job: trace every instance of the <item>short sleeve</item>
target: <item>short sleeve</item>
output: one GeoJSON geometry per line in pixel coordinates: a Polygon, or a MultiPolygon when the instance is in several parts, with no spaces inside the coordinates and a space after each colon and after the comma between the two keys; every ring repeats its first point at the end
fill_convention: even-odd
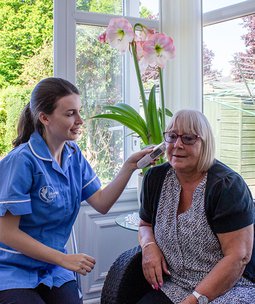
{"type": "Polygon", "coordinates": [[[92,168],[89,163],[81,153],[81,158],[80,162],[82,173],[82,200],[85,200],[91,196],[97,191],[101,188],[101,183],[98,177],[92,168]]]}
{"type": "Polygon", "coordinates": [[[147,171],[143,179],[141,191],[141,198],[140,196],[141,201],[141,205],[139,213],[140,218],[144,221],[148,223],[152,223],[153,207],[151,199],[150,191],[149,190],[151,189],[150,184],[151,171],[147,171]]]}
{"type": "Polygon", "coordinates": [[[224,233],[234,231],[245,227],[254,223],[254,206],[252,196],[249,190],[247,185],[241,176],[234,172],[232,172],[223,178],[217,184],[215,188],[214,196],[213,200],[213,204],[211,204],[213,211],[212,210],[211,222],[212,228],[215,233],[224,233]]]}
{"type": "Polygon", "coordinates": [[[139,213],[141,219],[148,223],[152,223],[153,228],[155,224],[156,214],[161,192],[165,177],[167,173],[170,168],[169,162],[165,162],[167,163],[150,168],[146,173],[143,179],[142,187],[141,192],[141,207],[139,213]]]}
{"type": "Polygon", "coordinates": [[[20,154],[16,154],[12,152],[0,161],[0,170],[1,174],[0,185],[0,216],[4,216],[7,211],[8,211],[14,215],[21,215],[28,214],[32,213],[31,203],[30,192],[32,181],[32,168],[29,160],[24,157],[20,154]]]}

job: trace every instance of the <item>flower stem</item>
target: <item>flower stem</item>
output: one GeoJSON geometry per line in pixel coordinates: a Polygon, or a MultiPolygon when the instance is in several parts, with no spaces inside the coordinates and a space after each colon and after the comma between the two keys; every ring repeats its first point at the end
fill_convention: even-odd
{"type": "Polygon", "coordinates": [[[164,98],[163,83],[163,79],[162,70],[159,66],[159,74],[160,86],[161,102],[162,119],[162,124],[161,122],[162,128],[163,133],[165,130],[165,103],[164,98]]]}
{"type": "Polygon", "coordinates": [[[136,48],[135,42],[132,42],[131,45],[134,62],[136,73],[137,78],[140,92],[141,97],[144,111],[145,119],[147,123],[148,121],[148,110],[146,98],[144,90],[144,88],[143,84],[140,70],[137,57],[136,48]]]}

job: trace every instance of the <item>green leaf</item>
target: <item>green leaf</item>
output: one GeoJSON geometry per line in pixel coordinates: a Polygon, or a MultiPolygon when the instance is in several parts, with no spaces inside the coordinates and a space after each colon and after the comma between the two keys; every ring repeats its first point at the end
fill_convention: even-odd
{"type": "Polygon", "coordinates": [[[141,124],[142,128],[147,129],[147,128],[146,124],[144,120],[141,116],[135,109],[128,105],[123,103],[119,103],[113,106],[106,105],[108,106],[104,106],[104,109],[108,110],[114,113],[118,113],[127,117],[128,117],[138,123],[141,124]]]}
{"type": "Polygon", "coordinates": [[[167,108],[165,108],[165,114],[170,117],[174,116],[173,115],[173,113],[167,108]]]}
{"type": "Polygon", "coordinates": [[[145,144],[149,144],[147,134],[148,134],[147,129],[148,128],[144,129],[137,121],[134,121],[131,117],[117,114],[118,113],[104,113],[106,114],[101,114],[93,116],[92,118],[101,118],[108,119],[120,122],[120,123],[136,133],[140,136],[142,140],[145,144]]]}
{"type": "Polygon", "coordinates": [[[151,90],[149,97],[148,106],[148,130],[150,130],[150,142],[153,143],[158,144],[162,142],[163,140],[162,130],[157,107],[156,102],[155,85],[154,85],[151,90]]]}

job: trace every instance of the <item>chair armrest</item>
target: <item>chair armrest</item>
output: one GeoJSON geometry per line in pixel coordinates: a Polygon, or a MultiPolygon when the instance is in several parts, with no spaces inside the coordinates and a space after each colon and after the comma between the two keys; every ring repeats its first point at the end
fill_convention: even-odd
{"type": "Polygon", "coordinates": [[[102,291],[101,298],[101,304],[133,304],[137,302],[143,295],[152,289],[145,279],[143,274],[142,267],[142,256],[141,247],[137,246],[122,253],[115,261],[111,267],[106,277],[102,291]]]}

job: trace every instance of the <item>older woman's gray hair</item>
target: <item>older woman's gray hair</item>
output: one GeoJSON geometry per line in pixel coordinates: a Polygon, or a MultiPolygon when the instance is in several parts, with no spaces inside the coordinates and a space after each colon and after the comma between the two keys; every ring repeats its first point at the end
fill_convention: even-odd
{"type": "Polygon", "coordinates": [[[179,133],[183,134],[185,133],[190,134],[190,133],[198,135],[201,137],[202,146],[201,147],[200,157],[198,163],[198,171],[203,172],[207,171],[212,165],[215,158],[215,142],[211,127],[205,115],[199,111],[186,109],[185,110],[181,110],[175,113],[171,119],[166,131],[173,130],[178,130],[179,133]]]}

